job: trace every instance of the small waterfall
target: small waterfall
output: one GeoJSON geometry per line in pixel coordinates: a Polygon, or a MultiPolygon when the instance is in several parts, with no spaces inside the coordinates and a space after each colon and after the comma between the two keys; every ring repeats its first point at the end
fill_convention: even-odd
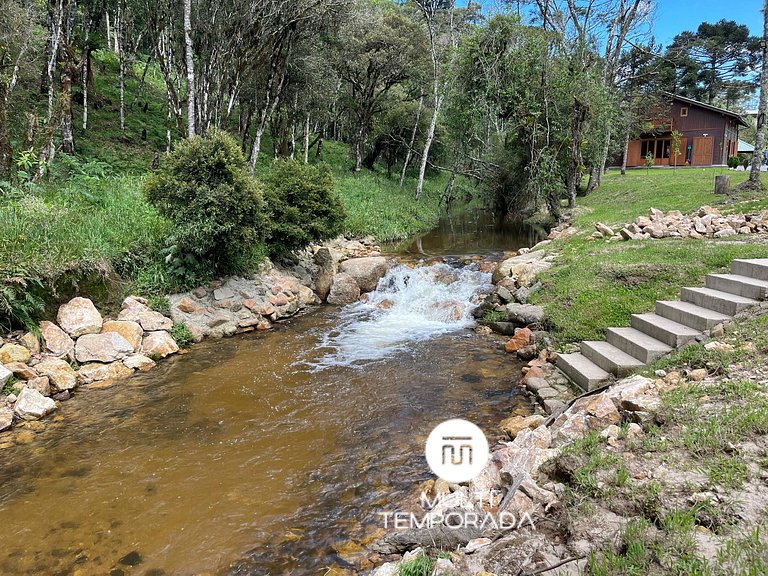
{"type": "Polygon", "coordinates": [[[376,290],[367,295],[367,300],[347,306],[342,310],[338,327],[326,336],[321,348],[328,352],[313,364],[316,371],[333,366],[357,366],[386,358],[399,351],[407,350],[412,343],[465,328],[474,322],[470,312],[474,305],[472,301],[478,294],[491,288],[491,275],[469,268],[454,268],[445,264],[413,268],[403,265],[394,266],[380,281],[376,290]]]}

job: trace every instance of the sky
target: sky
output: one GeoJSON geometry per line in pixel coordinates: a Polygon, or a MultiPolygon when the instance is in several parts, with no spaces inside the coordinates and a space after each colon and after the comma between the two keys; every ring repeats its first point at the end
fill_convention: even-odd
{"type": "MultiPolygon", "coordinates": [[[[657,41],[665,45],[670,44],[675,35],[686,30],[695,31],[699,24],[703,22],[713,23],[723,19],[734,20],[740,24],[746,24],[749,28],[752,35],[762,35],[762,12],[763,0],[655,0],[656,12],[653,33],[657,41]]],[[[494,4],[494,0],[479,0],[484,7],[490,7],[494,4]]],[[[457,4],[466,6],[466,0],[459,0],[457,4]]]]}

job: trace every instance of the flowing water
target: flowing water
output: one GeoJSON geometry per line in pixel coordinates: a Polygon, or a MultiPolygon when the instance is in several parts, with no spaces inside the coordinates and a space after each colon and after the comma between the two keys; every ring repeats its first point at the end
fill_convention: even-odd
{"type": "MultiPolygon", "coordinates": [[[[345,565],[344,542],[363,539],[382,523],[377,513],[393,509],[409,497],[418,483],[431,477],[421,450],[431,427],[450,417],[467,417],[485,429],[492,442],[497,422],[512,411],[525,412],[529,407],[514,383],[520,368],[497,348],[498,340],[469,331],[471,301],[488,286],[488,275],[472,268],[441,265],[394,268],[367,301],[341,309],[323,307],[280,326],[273,333],[248,335],[196,345],[189,354],[165,361],[151,373],[135,377],[106,390],[81,390],[29,444],[0,450],[0,516],[3,526],[0,553],[0,574],[142,575],[181,574],[314,574],[328,566],[345,565]]],[[[518,248],[513,239],[496,250],[518,248]]]]}

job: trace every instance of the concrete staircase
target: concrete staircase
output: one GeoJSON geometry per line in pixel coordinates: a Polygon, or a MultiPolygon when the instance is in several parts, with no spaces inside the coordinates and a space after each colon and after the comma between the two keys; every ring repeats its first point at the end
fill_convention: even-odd
{"type": "Polygon", "coordinates": [[[700,337],[702,333],[731,318],[740,311],[768,297],[768,259],[740,259],[732,261],[731,274],[711,274],[706,277],[706,288],[683,287],[681,291],[681,301],[657,301],[654,314],[635,314],[631,316],[631,327],[608,328],[605,341],[585,341],[580,344],[581,353],[559,354],[556,365],[573,382],[588,392],[614,377],[622,377],[643,366],[700,337]]]}

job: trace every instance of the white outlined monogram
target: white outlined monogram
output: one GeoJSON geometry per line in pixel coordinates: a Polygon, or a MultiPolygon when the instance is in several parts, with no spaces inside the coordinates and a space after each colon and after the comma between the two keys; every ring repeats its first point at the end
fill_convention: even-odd
{"type": "Polygon", "coordinates": [[[472,423],[461,419],[452,419],[439,424],[430,434],[426,442],[425,451],[427,461],[432,471],[438,476],[446,481],[458,483],[467,481],[473,478],[484,468],[489,456],[488,442],[481,429],[472,423]]]}

